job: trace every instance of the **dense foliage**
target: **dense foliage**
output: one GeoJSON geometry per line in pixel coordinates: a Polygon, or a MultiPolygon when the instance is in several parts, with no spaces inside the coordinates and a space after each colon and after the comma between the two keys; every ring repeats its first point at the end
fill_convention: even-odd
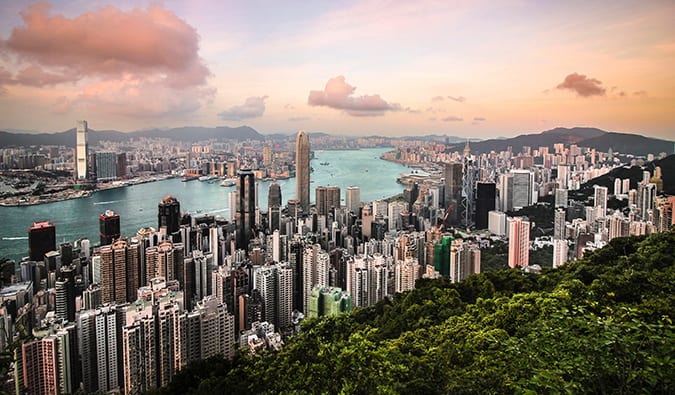
{"type": "Polygon", "coordinates": [[[500,270],[472,276],[464,282],[452,285],[447,279],[419,280],[417,290],[397,295],[391,300],[338,317],[306,320],[301,334],[290,340],[281,352],[252,356],[244,353],[231,364],[218,359],[199,364],[182,371],[162,393],[415,393],[431,394],[442,393],[675,393],[675,336],[671,319],[675,308],[675,231],[642,238],[615,239],[606,247],[556,270],[545,269],[541,275],[527,274],[517,270],[500,270]]]}

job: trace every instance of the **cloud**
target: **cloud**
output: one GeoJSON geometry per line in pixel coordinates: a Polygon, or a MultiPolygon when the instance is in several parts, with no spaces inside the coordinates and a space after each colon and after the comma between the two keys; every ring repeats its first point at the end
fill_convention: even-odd
{"type": "Polygon", "coordinates": [[[474,116],[473,121],[478,122],[482,122],[487,120],[486,118],[482,117],[475,117],[474,116]]]}
{"type": "Polygon", "coordinates": [[[576,73],[572,73],[565,77],[564,81],[555,87],[558,89],[566,89],[574,91],[577,95],[582,97],[601,96],[605,94],[606,90],[602,85],[602,82],[594,78],[589,78],[585,75],[581,75],[576,73]]]}
{"type": "Polygon", "coordinates": [[[263,115],[265,110],[265,101],[269,96],[261,96],[255,97],[250,97],[245,100],[244,104],[233,106],[219,113],[218,116],[225,120],[240,121],[246,119],[259,117],[263,115]]]}
{"type": "Polygon", "coordinates": [[[22,60],[48,67],[64,68],[71,79],[78,79],[93,75],[118,76],[128,73],[143,75],[165,74],[167,82],[173,87],[182,87],[205,84],[210,72],[198,55],[199,37],[195,29],[171,12],[156,5],[149,6],[147,10],[136,9],[126,12],[112,6],[85,13],[72,19],[59,15],[50,15],[51,7],[48,3],[37,3],[21,13],[24,24],[13,29],[9,38],[2,44],[22,60]]]}
{"type": "Polygon", "coordinates": [[[72,82],[76,80],[75,76],[66,74],[60,74],[47,72],[38,66],[32,65],[21,70],[16,74],[14,82],[18,84],[39,87],[58,84],[66,82],[72,82]]]}
{"type": "Polygon", "coordinates": [[[442,96],[436,96],[431,99],[432,102],[444,101],[446,99],[442,96]]]}
{"type": "Polygon", "coordinates": [[[641,91],[637,91],[633,92],[633,95],[639,97],[647,97],[647,92],[644,90],[639,90],[641,91]]]}
{"type": "Polygon", "coordinates": [[[86,110],[86,111],[125,117],[153,117],[170,116],[191,113],[200,108],[203,102],[211,102],[217,90],[208,87],[204,87],[178,91],[160,81],[134,78],[123,78],[112,80],[106,80],[86,85],[81,93],[71,100],[73,107],[86,110]]]}
{"type": "Polygon", "coordinates": [[[401,110],[400,104],[389,103],[377,95],[352,96],[356,88],[346,83],[344,75],[329,79],[323,91],[310,91],[307,103],[311,106],[323,106],[346,111],[349,115],[356,116],[376,116],[383,115],[387,111],[397,111],[401,110]]]}
{"type": "Polygon", "coordinates": [[[466,101],[466,98],[462,96],[448,96],[449,99],[454,101],[462,103],[466,101]]]}
{"type": "Polygon", "coordinates": [[[284,109],[295,109],[295,107],[294,106],[290,104],[286,104],[284,107],[284,109]]]}
{"type": "Polygon", "coordinates": [[[442,118],[442,121],[447,122],[459,122],[463,121],[463,119],[462,117],[454,116],[450,116],[448,117],[442,118]]]}
{"type": "Polygon", "coordinates": [[[59,98],[55,111],[66,111],[71,107],[84,107],[106,113],[135,116],[144,109],[149,111],[146,115],[193,111],[212,98],[215,90],[207,86],[207,78],[212,74],[199,55],[199,36],[194,28],[171,12],[158,5],[152,5],[145,9],[136,8],[128,11],[109,6],[71,17],[52,13],[50,3],[43,2],[30,6],[20,13],[23,23],[12,29],[7,40],[0,40],[5,62],[11,61],[14,69],[9,78],[0,78],[0,85],[16,85],[34,87],[46,87],[71,82],[76,89],[69,97],[59,98]]]}
{"type": "Polygon", "coordinates": [[[288,121],[293,122],[295,122],[306,121],[310,119],[310,117],[302,116],[298,116],[300,117],[292,117],[288,118],[288,121]]]}

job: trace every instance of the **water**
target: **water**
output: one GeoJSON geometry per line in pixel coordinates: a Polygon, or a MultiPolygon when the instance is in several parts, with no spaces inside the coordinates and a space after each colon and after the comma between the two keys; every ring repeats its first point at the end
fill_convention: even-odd
{"type": "MultiPolygon", "coordinates": [[[[17,260],[28,254],[27,231],[34,221],[50,220],[56,227],[57,243],[88,237],[94,245],[99,242],[98,215],[107,210],[112,210],[120,215],[122,236],[134,235],[143,226],[157,226],[157,205],[162,198],[170,193],[179,200],[182,211],[216,214],[229,219],[228,192],[235,191],[236,187],[221,187],[218,182],[212,184],[197,181],[183,182],[179,179],[165,180],[99,192],[84,198],[33,206],[15,207],[0,207],[0,257],[9,257],[17,260]]],[[[371,201],[402,193],[403,187],[395,181],[400,174],[408,171],[404,165],[380,160],[379,156],[389,149],[366,149],[342,151],[316,151],[311,164],[313,168],[310,197],[313,203],[315,197],[314,190],[315,186],[340,186],[343,200],[348,186],[355,185],[361,187],[361,201],[371,201]],[[330,165],[319,165],[327,161],[330,165]]],[[[295,179],[278,180],[281,187],[283,202],[295,197],[295,179]]],[[[259,182],[259,206],[261,210],[267,210],[267,195],[270,182],[259,182]]]]}

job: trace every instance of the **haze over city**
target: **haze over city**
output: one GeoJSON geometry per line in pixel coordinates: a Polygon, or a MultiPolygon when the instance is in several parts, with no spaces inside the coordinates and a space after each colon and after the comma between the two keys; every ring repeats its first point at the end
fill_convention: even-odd
{"type": "Polygon", "coordinates": [[[248,125],[263,133],[292,132],[301,129],[342,134],[414,135],[440,133],[485,138],[545,130],[558,126],[589,126],[672,139],[675,123],[675,46],[674,3],[669,1],[632,2],[624,1],[545,3],[512,1],[492,2],[426,2],[378,1],[253,3],[205,1],[118,1],[113,5],[104,1],[56,1],[35,3],[3,2],[0,6],[0,122],[1,130],[62,131],[73,127],[73,119],[89,119],[90,128],[129,131],[152,127],[248,125]]]}

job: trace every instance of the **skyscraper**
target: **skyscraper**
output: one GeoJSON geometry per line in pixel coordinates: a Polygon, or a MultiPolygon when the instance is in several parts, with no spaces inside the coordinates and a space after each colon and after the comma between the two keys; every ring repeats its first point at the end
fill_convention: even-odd
{"type": "Polygon", "coordinates": [[[242,169],[237,172],[238,177],[237,192],[237,213],[236,217],[237,229],[237,248],[247,250],[251,236],[251,232],[255,229],[255,174],[249,169],[242,169]]]}
{"type": "Polygon", "coordinates": [[[525,267],[529,265],[530,228],[530,224],[529,221],[521,217],[515,217],[510,220],[509,225],[509,256],[508,263],[510,268],[525,267]]]}
{"type": "Polygon", "coordinates": [[[276,182],[272,182],[269,187],[268,198],[268,216],[269,230],[272,231],[280,229],[280,214],[282,201],[282,197],[280,185],[276,182]]]}
{"type": "Polygon", "coordinates": [[[446,163],[444,172],[445,178],[445,195],[446,211],[448,213],[446,221],[446,226],[456,226],[460,224],[460,218],[463,181],[462,173],[463,169],[463,165],[460,163],[446,163]]]}
{"type": "Polygon", "coordinates": [[[88,168],[87,159],[88,161],[88,147],[87,134],[88,130],[87,121],[81,120],[83,121],[77,121],[76,136],[76,180],[86,180],[88,176],[87,172],[88,168]]]}
{"type": "Polygon", "coordinates": [[[495,183],[489,182],[479,182],[477,185],[476,217],[476,229],[488,229],[488,212],[495,210],[496,194],[496,187],[495,183]]]}
{"type": "Polygon", "coordinates": [[[349,210],[353,213],[357,215],[359,214],[360,203],[360,188],[357,186],[348,186],[346,193],[346,205],[349,210]]]}
{"type": "Polygon", "coordinates": [[[101,298],[102,303],[118,302],[119,303],[130,302],[136,299],[136,292],[140,284],[141,278],[140,272],[141,258],[141,245],[138,240],[134,239],[128,240],[118,239],[110,245],[101,247],[100,253],[100,276],[101,298]]]}
{"type": "Polygon", "coordinates": [[[168,195],[161,200],[158,206],[158,228],[166,227],[166,235],[170,236],[179,229],[181,213],[180,212],[180,203],[176,198],[170,195],[168,195]]]}
{"type": "Polygon", "coordinates": [[[103,182],[112,181],[117,179],[117,154],[114,152],[96,152],[95,159],[96,157],[96,172],[95,177],[98,182],[103,182]]]}
{"type": "Polygon", "coordinates": [[[340,188],[336,186],[318,186],[315,190],[317,214],[320,215],[326,215],[332,211],[332,209],[340,207],[340,188]]]}
{"type": "Polygon", "coordinates": [[[109,245],[115,240],[120,238],[120,216],[112,211],[110,210],[106,210],[105,213],[99,215],[100,235],[100,245],[109,245]]]}
{"type": "Polygon", "coordinates": [[[607,199],[608,189],[609,188],[595,185],[594,188],[594,206],[596,210],[596,215],[600,218],[605,218],[607,211],[607,199]]]}
{"type": "Polygon", "coordinates": [[[299,131],[296,138],[296,198],[299,202],[304,214],[309,213],[310,197],[310,158],[309,154],[310,148],[308,134],[304,131],[299,131]]]}
{"type": "Polygon", "coordinates": [[[55,226],[48,221],[34,222],[33,225],[28,231],[29,255],[30,260],[35,261],[43,261],[45,253],[56,250],[56,239],[55,226]]]}

